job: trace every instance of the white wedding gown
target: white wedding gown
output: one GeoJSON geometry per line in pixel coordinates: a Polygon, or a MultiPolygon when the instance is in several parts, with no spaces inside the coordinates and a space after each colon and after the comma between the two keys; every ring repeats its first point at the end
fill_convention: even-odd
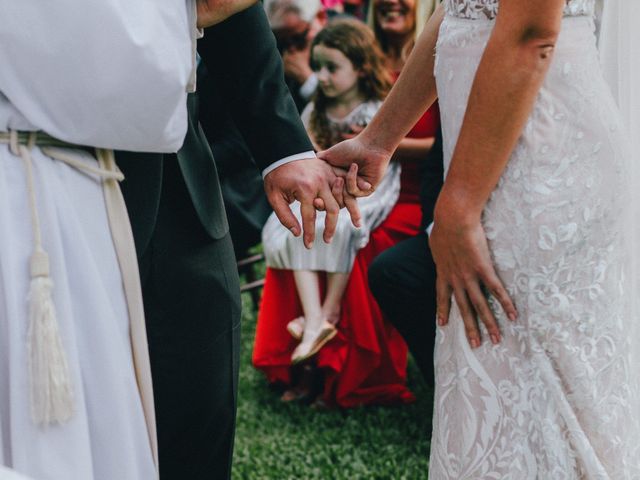
{"type": "MultiPolygon", "coordinates": [[[[553,63],[517,145],[483,213],[483,222],[496,269],[516,304],[520,316],[515,323],[508,321],[495,301],[490,299],[504,338],[497,347],[486,341],[475,351],[468,346],[460,314],[454,305],[448,326],[438,330],[436,346],[436,386],[430,470],[431,480],[461,479],[604,479],[619,480],[640,478],[640,433],[637,402],[639,371],[630,361],[632,348],[640,348],[629,333],[637,320],[626,313],[625,302],[632,294],[624,280],[623,215],[629,196],[627,140],[617,107],[600,70],[592,19],[594,0],[568,0],[553,63]]],[[[499,0],[444,0],[447,14],[440,30],[435,71],[442,115],[446,169],[454,150],[475,72],[493,27],[499,0]]]]}

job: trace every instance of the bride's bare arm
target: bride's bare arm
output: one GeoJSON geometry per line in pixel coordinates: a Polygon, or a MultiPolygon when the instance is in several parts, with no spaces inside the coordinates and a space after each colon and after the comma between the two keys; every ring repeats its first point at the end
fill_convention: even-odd
{"type": "Polygon", "coordinates": [[[444,9],[442,3],[429,19],[398,79],[379,111],[362,133],[363,140],[375,148],[393,152],[424,113],[437,99],[436,83],[434,74],[435,50],[438,34],[444,15],[444,9]]]}
{"type": "Polygon", "coordinates": [[[479,285],[484,284],[497,298],[510,318],[515,319],[516,311],[496,275],[492,265],[486,240],[480,221],[481,213],[490,194],[495,187],[523,129],[548,70],[560,29],[565,0],[502,0],[494,29],[481,59],[471,91],[465,116],[446,180],[436,206],[435,225],[430,241],[438,272],[438,323],[447,323],[452,291],[463,316],[468,338],[472,346],[480,346],[480,337],[476,315],[485,323],[494,343],[500,341],[500,334],[493,315],[479,285]]]}

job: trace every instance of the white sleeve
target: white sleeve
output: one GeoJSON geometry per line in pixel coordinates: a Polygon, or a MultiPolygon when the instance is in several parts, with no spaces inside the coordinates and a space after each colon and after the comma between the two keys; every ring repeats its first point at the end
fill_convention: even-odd
{"type": "Polygon", "coordinates": [[[99,147],[141,151],[172,152],[181,148],[187,125],[186,96],[189,83],[193,78],[193,34],[195,26],[194,0],[138,0],[131,2],[116,0],[58,0],[51,2],[0,0],[0,90],[12,105],[31,125],[65,141],[99,147]]]}
{"type": "Polygon", "coordinates": [[[197,44],[197,40],[203,37],[204,33],[203,29],[197,27],[197,7],[196,0],[188,0],[188,6],[189,22],[191,33],[191,54],[192,68],[187,88],[187,93],[192,93],[196,91],[197,80],[196,75],[198,64],[197,44]]]}
{"type": "Polygon", "coordinates": [[[430,237],[431,234],[434,226],[434,222],[431,222],[426,228],[425,230],[428,237],[430,237]]]}
{"type": "Polygon", "coordinates": [[[313,102],[309,102],[305,107],[300,115],[301,120],[305,129],[309,135],[310,128],[310,124],[311,114],[313,112],[314,106],[313,102]]]}
{"type": "Polygon", "coordinates": [[[262,175],[263,179],[270,173],[277,168],[288,163],[299,160],[314,158],[316,158],[316,155],[314,151],[308,151],[288,156],[273,163],[263,170],[262,175]]]}
{"type": "Polygon", "coordinates": [[[299,94],[305,101],[309,101],[315,92],[317,88],[318,84],[318,78],[316,74],[312,73],[302,85],[299,90],[299,94]]]}

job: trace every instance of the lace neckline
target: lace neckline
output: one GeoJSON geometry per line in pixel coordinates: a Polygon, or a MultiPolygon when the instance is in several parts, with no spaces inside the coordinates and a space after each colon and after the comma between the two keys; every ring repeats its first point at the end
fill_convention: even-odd
{"type": "MultiPolygon", "coordinates": [[[[498,13],[499,5],[499,0],[444,0],[446,13],[455,17],[467,19],[494,19],[498,13]]],[[[593,15],[595,8],[595,0],[567,0],[564,12],[564,16],[576,16],[593,15]]]]}

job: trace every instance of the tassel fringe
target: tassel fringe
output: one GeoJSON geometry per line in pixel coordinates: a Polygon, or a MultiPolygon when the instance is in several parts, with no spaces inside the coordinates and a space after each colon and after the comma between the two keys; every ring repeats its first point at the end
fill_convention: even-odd
{"type": "Polygon", "coordinates": [[[68,365],[61,339],[52,296],[53,283],[49,276],[49,263],[47,254],[42,249],[34,251],[31,261],[31,280],[28,300],[29,304],[28,352],[31,385],[31,409],[33,421],[39,425],[45,426],[56,423],[65,423],[73,416],[74,404],[68,365]]]}

